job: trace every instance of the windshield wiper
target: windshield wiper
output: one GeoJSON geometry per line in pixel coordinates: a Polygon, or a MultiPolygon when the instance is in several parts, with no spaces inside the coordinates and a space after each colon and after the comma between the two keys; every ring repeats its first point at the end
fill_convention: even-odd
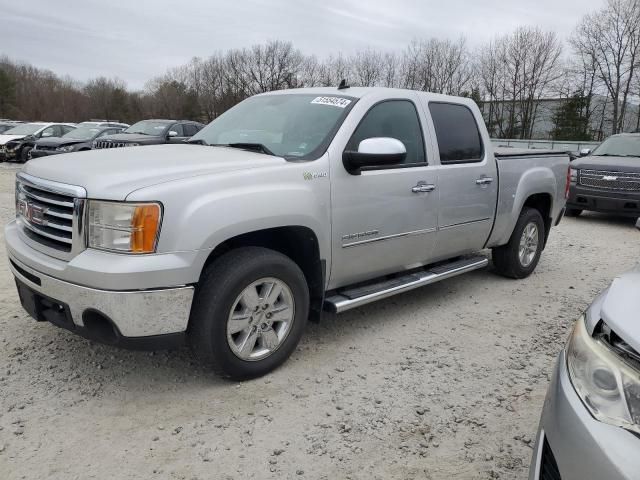
{"type": "Polygon", "coordinates": [[[259,143],[255,143],[235,142],[236,143],[222,144],[210,144],[210,146],[221,146],[241,149],[253,151],[260,153],[262,153],[273,156],[278,156],[267,147],[263,144],[259,143]]]}

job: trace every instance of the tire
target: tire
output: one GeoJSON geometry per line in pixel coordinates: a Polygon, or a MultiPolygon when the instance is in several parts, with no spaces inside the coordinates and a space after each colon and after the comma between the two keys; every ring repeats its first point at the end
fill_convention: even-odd
{"type": "Polygon", "coordinates": [[[189,343],[195,355],[204,363],[211,366],[221,376],[237,380],[255,378],[266,374],[284,363],[295,349],[303,333],[309,313],[309,289],[303,272],[291,259],[275,251],[259,247],[245,247],[228,252],[208,266],[203,273],[194,299],[188,332],[189,343]],[[265,292],[270,284],[279,287],[281,292],[278,297],[271,297],[273,304],[269,306],[265,292]],[[232,323],[244,329],[228,335],[228,324],[232,323]],[[272,319],[291,316],[289,323],[272,319]],[[257,337],[254,346],[249,340],[257,337]],[[232,314],[241,320],[231,320],[232,314]],[[249,308],[249,304],[255,305],[257,309],[249,308]],[[245,298],[259,301],[253,303],[245,298]],[[276,346],[270,350],[269,343],[276,346]],[[268,322],[274,322],[267,327],[268,322]]]}
{"type": "Polygon", "coordinates": [[[29,154],[32,149],[31,147],[23,147],[20,154],[20,162],[25,163],[30,159],[30,158],[29,154]]]}
{"type": "Polygon", "coordinates": [[[567,208],[565,214],[566,216],[571,217],[576,217],[580,215],[583,211],[582,209],[567,208]]]}
{"type": "Polygon", "coordinates": [[[543,219],[538,210],[528,207],[524,207],[519,217],[513,232],[507,244],[499,247],[493,248],[492,252],[493,262],[496,270],[499,274],[509,278],[520,279],[529,276],[535,269],[538,263],[543,247],[545,236],[545,228],[543,219]],[[524,255],[521,255],[521,239],[525,245],[525,250],[524,255]],[[531,241],[523,240],[523,236],[525,236],[525,230],[527,236],[531,237],[531,241]],[[533,242],[537,241],[534,247],[533,242]],[[531,248],[535,248],[532,253],[531,248]]]}

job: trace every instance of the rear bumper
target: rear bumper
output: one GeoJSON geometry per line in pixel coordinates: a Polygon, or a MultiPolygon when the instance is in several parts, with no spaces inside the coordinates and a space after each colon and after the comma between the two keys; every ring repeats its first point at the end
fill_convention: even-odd
{"type": "Polygon", "coordinates": [[[586,210],[625,216],[636,217],[640,217],[640,193],[636,192],[621,192],[602,190],[596,190],[584,187],[580,185],[572,185],[567,203],[567,208],[586,210]]]}
{"type": "Polygon", "coordinates": [[[538,480],[546,478],[566,480],[603,479],[612,480],[628,480],[637,479],[640,471],[640,458],[637,454],[640,449],[640,439],[624,429],[606,424],[595,420],[586,409],[575,392],[568,375],[564,351],[560,354],[556,367],[545,401],[536,443],[533,453],[529,480],[538,480]],[[545,467],[549,471],[555,462],[559,476],[542,476],[541,472],[545,467]],[[543,453],[545,440],[549,447],[543,453]]]}
{"type": "Polygon", "coordinates": [[[91,288],[63,281],[41,273],[10,256],[10,268],[15,277],[21,302],[26,311],[38,321],[47,321],[86,337],[106,343],[132,347],[143,347],[148,343],[152,349],[164,343],[168,346],[181,341],[188,324],[194,288],[190,286],[160,289],[129,291],[110,291],[91,288]]]}

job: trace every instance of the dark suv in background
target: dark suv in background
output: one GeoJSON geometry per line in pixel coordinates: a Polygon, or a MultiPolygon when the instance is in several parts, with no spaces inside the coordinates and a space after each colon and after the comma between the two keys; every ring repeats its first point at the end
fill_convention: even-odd
{"type": "Polygon", "coordinates": [[[170,143],[179,143],[183,142],[194,135],[205,126],[201,123],[183,120],[171,120],[155,119],[153,120],[144,120],[136,123],[118,134],[105,136],[93,142],[93,148],[97,149],[139,146],[170,143]]]}
{"type": "Polygon", "coordinates": [[[567,201],[567,216],[577,216],[584,210],[600,212],[629,217],[640,217],[640,134],[635,133],[629,134],[617,134],[610,137],[597,147],[587,156],[574,160],[571,164],[571,184],[569,197],[567,201]]]}
{"type": "Polygon", "coordinates": [[[116,134],[124,130],[120,127],[87,127],[79,126],[78,128],[58,137],[43,138],[36,141],[34,146],[29,153],[31,158],[35,158],[63,153],[91,150],[93,141],[107,135],[116,134]]]}

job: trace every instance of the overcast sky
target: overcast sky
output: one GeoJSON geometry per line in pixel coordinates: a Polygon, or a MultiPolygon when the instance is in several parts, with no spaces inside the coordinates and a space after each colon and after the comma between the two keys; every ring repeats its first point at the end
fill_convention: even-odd
{"type": "Polygon", "coordinates": [[[346,53],[368,47],[386,50],[400,50],[414,38],[456,38],[464,34],[473,47],[520,25],[537,25],[547,30],[553,30],[565,38],[583,14],[601,7],[605,0],[265,0],[239,0],[222,2],[213,0],[64,0],[16,0],[0,4],[0,54],[82,80],[102,75],[120,77],[133,89],[142,88],[147,80],[171,67],[185,63],[194,56],[206,57],[215,51],[247,46],[273,39],[289,40],[305,53],[314,53],[321,57],[340,50],[346,53]]]}

